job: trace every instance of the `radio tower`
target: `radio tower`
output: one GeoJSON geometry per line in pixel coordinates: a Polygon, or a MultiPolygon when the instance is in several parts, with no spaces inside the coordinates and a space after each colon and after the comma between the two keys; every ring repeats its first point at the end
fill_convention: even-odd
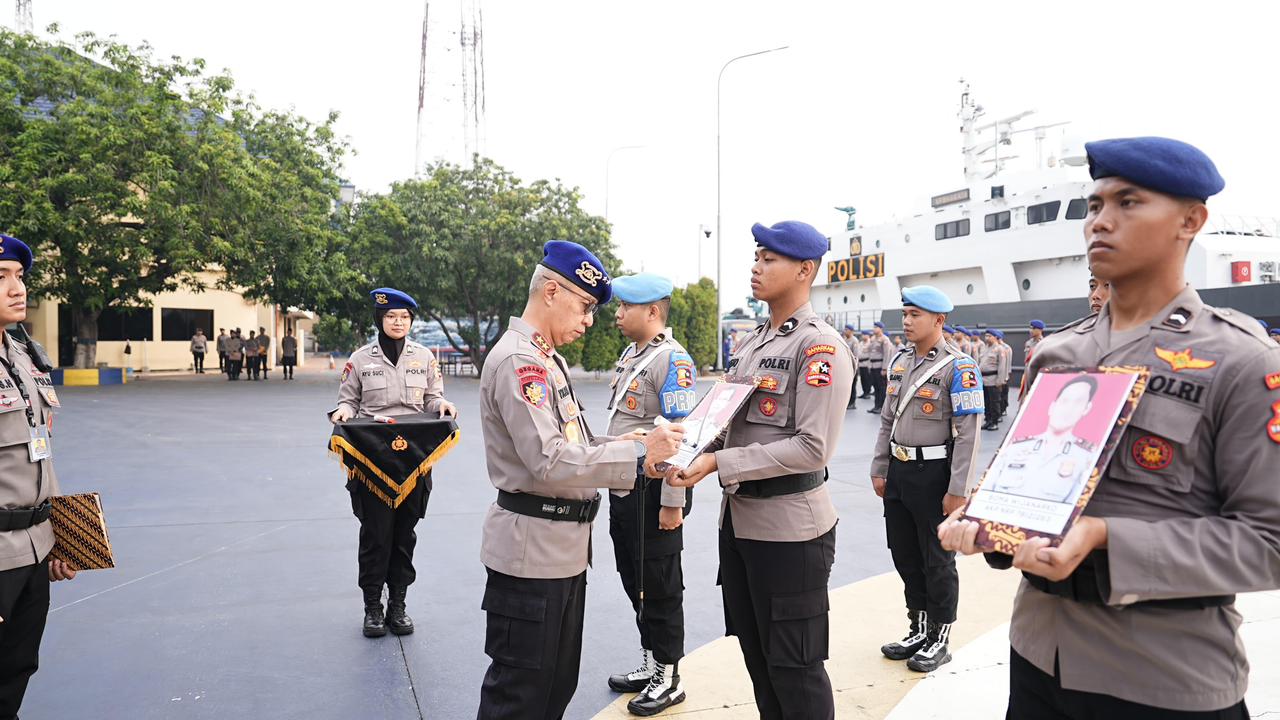
{"type": "Polygon", "coordinates": [[[15,29],[20,33],[33,33],[32,0],[16,0],[15,11],[15,29]]]}
{"type": "Polygon", "coordinates": [[[415,145],[415,176],[420,176],[427,164],[441,160],[469,167],[475,153],[483,154],[485,143],[485,106],[482,15],[479,0],[456,0],[432,3],[426,0],[424,4],[418,90],[417,135],[415,145]]]}

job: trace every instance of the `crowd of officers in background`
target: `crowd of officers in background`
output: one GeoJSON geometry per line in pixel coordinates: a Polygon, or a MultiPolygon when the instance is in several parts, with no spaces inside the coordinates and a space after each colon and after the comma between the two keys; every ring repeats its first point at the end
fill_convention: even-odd
{"type": "MultiPolygon", "coordinates": [[[[260,327],[256,332],[251,330],[245,339],[240,328],[235,328],[228,332],[221,327],[215,341],[215,348],[218,356],[219,372],[226,374],[229,381],[242,380],[265,380],[269,378],[271,350],[271,338],[264,327],[260,327]]],[[[280,341],[280,355],[278,364],[285,380],[293,379],[297,361],[298,345],[291,328],[280,341]]],[[[207,352],[208,340],[202,328],[197,328],[190,342],[190,349],[193,359],[193,369],[196,374],[204,374],[204,360],[207,352]]]]}

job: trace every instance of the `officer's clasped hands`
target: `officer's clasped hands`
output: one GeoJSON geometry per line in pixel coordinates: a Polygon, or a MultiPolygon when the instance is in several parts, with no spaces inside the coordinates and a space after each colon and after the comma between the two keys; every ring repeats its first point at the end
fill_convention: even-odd
{"type": "Polygon", "coordinates": [[[681,424],[668,424],[657,427],[645,435],[641,440],[646,448],[646,459],[648,463],[655,463],[665,461],[673,457],[679,450],[686,430],[681,424]]]}

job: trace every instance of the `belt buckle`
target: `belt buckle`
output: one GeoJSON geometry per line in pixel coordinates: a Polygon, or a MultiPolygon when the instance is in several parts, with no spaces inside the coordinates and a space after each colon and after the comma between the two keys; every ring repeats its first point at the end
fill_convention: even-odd
{"type": "Polygon", "coordinates": [[[911,458],[907,451],[903,446],[895,444],[893,451],[894,457],[903,462],[909,462],[911,458]]]}

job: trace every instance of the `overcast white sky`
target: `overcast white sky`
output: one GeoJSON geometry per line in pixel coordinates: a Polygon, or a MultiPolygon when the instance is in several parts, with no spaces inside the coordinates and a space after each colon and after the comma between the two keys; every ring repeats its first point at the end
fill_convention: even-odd
{"type": "MultiPolygon", "coordinates": [[[[723,62],[736,55],[786,44],[789,50],[736,62],[724,75],[722,114],[725,308],[741,306],[748,291],[752,223],[801,218],[829,234],[843,229],[844,216],[832,206],[855,205],[863,225],[915,210],[922,198],[963,186],[956,113],[961,76],[993,119],[1036,108],[1040,122],[1073,120],[1072,131],[1086,138],[1155,134],[1186,139],[1210,153],[1227,181],[1227,190],[1210,205],[1217,212],[1279,216],[1280,99],[1274,89],[1280,64],[1275,37],[1280,11],[1267,2],[903,2],[725,1],[483,0],[489,155],[527,180],[555,177],[582,189],[588,210],[604,214],[606,158],[619,145],[645,145],[615,154],[609,187],[609,212],[625,264],[692,282],[699,272],[699,226],[716,226],[715,78],[723,62]]],[[[204,57],[212,68],[226,68],[266,106],[290,108],[318,120],[332,108],[343,114],[339,127],[360,154],[348,161],[348,174],[361,190],[376,191],[412,174],[422,1],[238,0],[199,3],[152,0],[33,0],[36,27],[59,21],[65,36],[83,29],[151,43],[163,54],[204,57]]],[[[715,236],[701,248],[701,273],[714,277],[715,236]]]]}

